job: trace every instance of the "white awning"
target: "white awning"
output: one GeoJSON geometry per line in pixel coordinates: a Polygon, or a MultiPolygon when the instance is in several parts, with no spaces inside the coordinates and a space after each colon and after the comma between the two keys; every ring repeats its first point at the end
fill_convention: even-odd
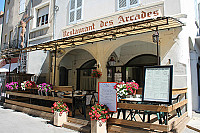
{"type": "MultiPolygon", "coordinates": [[[[6,64],[6,65],[1,68],[0,67],[0,72],[9,72],[9,68],[10,64],[6,64]]],[[[16,68],[18,67],[18,63],[11,63],[11,65],[10,72],[11,72],[16,68]]]]}

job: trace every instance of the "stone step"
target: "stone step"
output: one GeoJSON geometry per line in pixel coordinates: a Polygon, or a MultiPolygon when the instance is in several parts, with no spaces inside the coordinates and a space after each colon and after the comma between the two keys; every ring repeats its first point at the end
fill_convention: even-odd
{"type": "Polygon", "coordinates": [[[90,121],[76,118],[68,117],[67,122],[74,123],[74,124],[78,124],[86,126],[86,125],[90,125],[90,121]]]}
{"type": "Polygon", "coordinates": [[[65,122],[63,125],[63,127],[77,131],[84,133],[90,133],[91,129],[90,130],[90,126],[87,125],[87,126],[79,124],[69,122],[65,122]]]}

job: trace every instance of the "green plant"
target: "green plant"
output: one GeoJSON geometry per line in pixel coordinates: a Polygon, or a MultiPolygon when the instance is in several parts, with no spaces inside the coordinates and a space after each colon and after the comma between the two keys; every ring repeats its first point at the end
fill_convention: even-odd
{"type": "Polygon", "coordinates": [[[91,111],[89,113],[91,120],[95,120],[93,119],[98,120],[102,120],[100,121],[105,122],[108,118],[109,120],[108,107],[106,105],[102,104],[97,104],[91,107],[91,111]]]}
{"type": "Polygon", "coordinates": [[[52,113],[56,112],[60,112],[59,115],[62,115],[63,112],[67,112],[65,113],[69,112],[69,109],[67,105],[65,105],[67,104],[62,102],[64,101],[59,101],[57,102],[56,102],[52,105],[54,106],[50,108],[52,108],[52,113]]]}

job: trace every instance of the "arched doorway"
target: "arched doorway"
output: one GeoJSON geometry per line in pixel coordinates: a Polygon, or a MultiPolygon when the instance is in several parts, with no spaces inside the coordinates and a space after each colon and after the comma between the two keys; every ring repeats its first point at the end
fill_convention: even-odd
{"type": "Polygon", "coordinates": [[[68,72],[69,70],[64,67],[60,67],[59,70],[59,80],[60,78],[59,82],[59,86],[68,86],[68,72]]]}
{"type": "Polygon", "coordinates": [[[95,91],[96,89],[96,79],[91,77],[91,74],[92,70],[96,69],[96,63],[97,63],[95,59],[91,59],[93,60],[90,60],[86,62],[78,69],[77,70],[77,90],[88,91],[95,91]]]}
{"type": "Polygon", "coordinates": [[[125,65],[125,72],[124,70],[125,76],[125,81],[129,81],[134,80],[142,87],[144,84],[144,66],[150,66],[157,65],[157,56],[153,55],[140,55],[136,57],[135,57],[128,61],[125,65]]]}
{"type": "Polygon", "coordinates": [[[92,55],[87,51],[86,50],[77,48],[72,50],[67,53],[66,54],[59,63],[59,85],[63,86],[67,85],[70,86],[74,86],[74,89],[77,90],[85,90],[85,88],[87,89],[86,90],[90,89],[92,87],[86,88],[86,86],[82,87],[84,83],[89,82],[91,82],[91,78],[90,80],[88,75],[88,78],[89,79],[85,79],[89,72],[90,69],[94,69],[93,67],[96,62],[96,61],[92,55]],[[88,72],[86,71],[87,69],[88,71],[88,72]],[[82,78],[83,76],[84,78],[82,78]],[[84,80],[84,82],[82,81],[84,80]]]}
{"type": "Polygon", "coordinates": [[[108,82],[119,82],[123,81],[128,82],[134,80],[141,86],[143,86],[144,82],[144,66],[150,66],[157,65],[157,56],[149,54],[144,54],[135,57],[131,59],[125,64],[122,66],[116,66],[118,65],[110,66],[109,64],[107,68],[108,72],[107,76],[108,82]]]}

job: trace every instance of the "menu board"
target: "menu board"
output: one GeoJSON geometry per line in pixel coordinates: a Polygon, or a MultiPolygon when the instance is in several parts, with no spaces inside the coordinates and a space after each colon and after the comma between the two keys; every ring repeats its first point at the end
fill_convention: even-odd
{"type": "Polygon", "coordinates": [[[117,93],[115,89],[114,88],[115,84],[116,86],[116,82],[99,82],[98,85],[98,101],[101,105],[102,104],[106,105],[109,109],[110,112],[117,112],[117,93]]]}
{"type": "Polygon", "coordinates": [[[145,70],[145,79],[143,93],[143,101],[151,102],[155,102],[162,103],[171,104],[172,98],[172,76],[173,66],[148,66],[150,67],[145,67],[144,72],[145,70]]]}

